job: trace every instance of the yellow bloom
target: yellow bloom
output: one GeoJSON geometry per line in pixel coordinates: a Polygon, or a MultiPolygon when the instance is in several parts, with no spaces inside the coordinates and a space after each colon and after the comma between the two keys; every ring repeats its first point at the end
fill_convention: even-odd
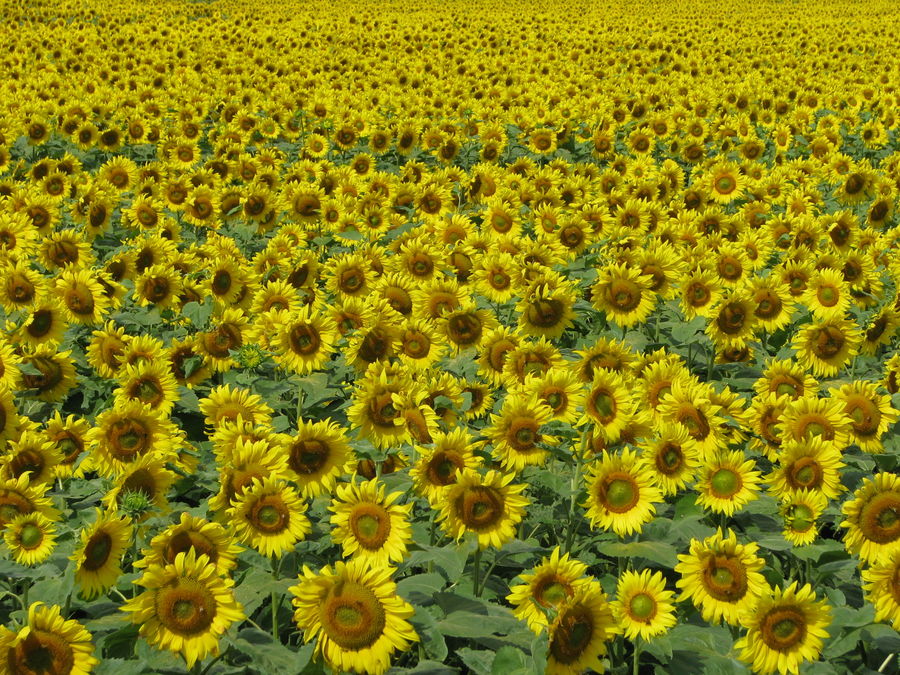
{"type": "Polygon", "coordinates": [[[491,416],[491,424],[483,431],[493,444],[493,454],[505,470],[520,471],[526,466],[543,464],[549,454],[549,450],[541,447],[539,443],[552,443],[552,438],[543,436],[540,431],[541,427],[552,419],[552,413],[549,407],[535,397],[528,398],[524,396],[510,395],[505,400],[499,414],[491,416]]]}
{"type": "Polygon", "coordinates": [[[875,621],[890,622],[895,630],[900,629],[900,556],[896,552],[886,556],[883,560],[860,571],[867,600],[875,607],[875,621]]]}
{"type": "Polygon", "coordinates": [[[395,492],[385,495],[384,485],[375,480],[353,483],[339,486],[329,508],[333,512],[331,537],[334,542],[341,545],[344,556],[367,560],[374,568],[400,562],[404,559],[408,545],[412,539],[409,519],[412,507],[411,503],[402,505],[397,503],[404,493],[395,492]]]}
{"type": "Polygon", "coordinates": [[[730,517],[748,503],[758,497],[758,486],[761,472],[755,470],[755,462],[751,459],[747,459],[741,450],[729,451],[725,450],[706,457],[700,470],[700,476],[696,487],[698,494],[697,503],[715,513],[722,513],[730,517]]]}
{"type": "Polygon", "coordinates": [[[306,514],[307,506],[301,501],[296,489],[276,477],[268,476],[263,479],[254,479],[252,485],[246,489],[232,502],[233,506],[228,511],[228,516],[234,524],[236,537],[243,543],[250,545],[262,555],[268,557],[273,556],[278,557],[293,549],[297,542],[304,539],[312,530],[310,522],[306,514]]]}
{"type": "Polygon", "coordinates": [[[140,626],[140,634],[153,646],[181,654],[190,668],[210,654],[219,654],[219,640],[231,624],[244,618],[243,607],[235,600],[232,588],[234,583],[230,578],[219,576],[217,569],[205,555],[197,556],[192,548],[189,552],[176,554],[174,563],[149,567],[135,583],[147,589],[121,607],[122,611],[131,613],[131,621],[140,626]]]}
{"type": "Polygon", "coordinates": [[[844,537],[844,545],[850,553],[858,555],[865,562],[873,564],[886,559],[900,549],[900,476],[888,473],[880,473],[871,478],[864,478],[862,484],[854,494],[854,498],[845,502],[841,508],[846,519],[840,525],[848,530],[844,537]]]}
{"type": "Polygon", "coordinates": [[[0,626],[0,674],[9,675],[48,673],[65,673],[69,675],[88,675],[99,662],[93,655],[94,648],[90,633],[77,621],[63,619],[59,605],[47,606],[40,602],[29,605],[27,624],[16,633],[0,626]]]}
{"type": "Polygon", "coordinates": [[[18,516],[8,523],[3,535],[5,543],[13,558],[18,564],[33,566],[47,559],[55,548],[56,530],[54,523],[38,512],[33,512],[18,516]]]}
{"type": "Polygon", "coordinates": [[[316,638],[316,658],[323,658],[328,666],[336,670],[381,675],[389,668],[392,654],[396,651],[405,651],[419,639],[408,619],[414,615],[413,607],[397,594],[396,585],[391,579],[394,569],[386,566],[370,567],[365,560],[357,559],[347,563],[337,562],[332,569],[329,565],[316,573],[305,565],[296,585],[290,588],[295,609],[294,619],[306,642],[316,638]]]}
{"type": "Polygon", "coordinates": [[[612,530],[621,537],[641,531],[643,524],[651,520],[656,511],[655,503],[662,502],[662,495],[652,480],[646,467],[633,450],[626,449],[617,455],[604,451],[601,460],[590,465],[587,480],[587,514],[592,526],[612,530]]]}
{"type": "Polygon", "coordinates": [[[85,599],[90,600],[105,592],[116,583],[122,571],[120,565],[121,558],[132,542],[132,525],[128,516],[101,512],[98,508],[95,522],[81,531],[80,542],[71,558],[75,563],[75,579],[81,590],[81,594],[85,599]]]}
{"type": "Polygon", "coordinates": [[[831,622],[831,609],[826,600],[818,600],[815,592],[808,583],[799,589],[797,582],[793,582],[786,588],[777,588],[761,597],[755,608],[746,612],[742,623],[747,629],[747,634],[735,643],[735,649],[740,650],[739,658],[746,663],[750,664],[754,672],[765,675],[777,671],[782,675],[798,673],[801,663],[818,660],[825,639],[829,637],[827,628],[831,622]]]}
{"type": "Polygon", "coordinates": [[[439,519],[442,527],[448,536],[460,541],[468,532],[473,532],[477,537],[479,549],[490,547],[499,548],[507,541],[515,537],[515,528],[524,516],[529,500],[520,494],[525,488],[525,484],[511,484],[516,474],[490,471],[483,475],[472,469],[458,470],[456,482],[445,487],[441,501],[439,519]]]}
{"type": "Polygon", "coordinates": [[[549,649],[546,671],[547,675],[578,675],[590,669],[602,673],[605,669],[601,657],[607,653],[606,645],[618,631],[612,611],[605,594],[598,583],[594,582],[579,588],[573,596],[560,606],[557,614],[549,628],[549,649]]]}
{"type": "Polygon", "coordinates": [[[673,601],[674,592],[665,589],[665,579],[660,571],[653,573],[649,570],[644,570],[640,573],[628,570],[620,576],[617,586],[616,599],[612,604],[612,610],[624,632],[626,638],[633,640],[639,637],[648,640],[663,634],[676,625],[677,621],[673,601]]]}
{"type": "Polygon", "coordinates": [[[675,571],[682,576],[676,584],[682,590],[678,601],[690,599],[700,611],[704,620],[711,623],[718,623],[723,620],[732,625],[739,625],[740,614],[754,606],[758,597],[767,591],[768,585],[761,573],[766,563],[757,555],[758,545],[754,542],[739,544],[736,536],[730,529],[725,536],[720,529],[714,534],[702,541],[691,539],[689,555],[679,555],[675,571]]]}
{"type": "Polygon", "coordinates": [[[299,421],[296,434],[285,438],[283,447],[287,458],[287,468],[292,479],[298,486],[305,497],[314,497],[332,491],[338,479],[350,472],[355,460],[355,456],[347,440],[347,431],[330,419],[313,422],[305,420],[299,421]]]}
{"type": "Polygon", "coordinates": [[[560,550],[557,545],[548,557],[544,557],[538,565],[529,573],[519,575],[522,583],[511,587],[507,599],[513,606],[513,612],[516,617],[526,622],[531,630],[539,634],[550,625],[546,611],[551,610],[556,611],[582,587],[590,583],[590,578],[586,575],[587,565],[564,554],[560,555],[560,550]]]}

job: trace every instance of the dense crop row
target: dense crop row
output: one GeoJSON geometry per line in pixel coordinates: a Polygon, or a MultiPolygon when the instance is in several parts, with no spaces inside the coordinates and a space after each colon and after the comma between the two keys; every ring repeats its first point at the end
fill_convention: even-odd
{"type": "Polygon", "coordinates": [[[896,672],[900,638],[900,385],[897,196],[900,185],[898,60],[891,30],[897,8],[885,2],[642,3],[311,2],[6,2],[0,3],[5,48],[0,57],[0,495],[0,674],[161,673],[475,672],[790,673],[896,672]]]}

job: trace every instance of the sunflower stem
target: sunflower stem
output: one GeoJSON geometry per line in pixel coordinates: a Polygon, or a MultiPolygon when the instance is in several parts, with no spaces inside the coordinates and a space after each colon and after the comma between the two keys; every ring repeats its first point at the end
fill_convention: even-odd
{"type": "Polygon", "coordinates": [[[710,349],[710,353],[707,368],[707,374],[706,381],[711,382],[713,378],[715,362],[715,358],[716,354],[714,345],[712,345],[710,349]]]}
{"type": "Polygon", "coordinates": [[[580,490],[580,484],[582,469],[582,458],[586,454],[588,442],[588,433],[587,429],[582,435],[580,447],[575,456],[575,461],[573,473],[570,486],[571,490],[567,530],[564,548],[564,553],[569,553],[574,542],[575,526],[575,514],[577,502],[577,497],[580,490]]]}
{"type": "MultiPolygon", "coordinates": [[[[271,593],[272,637],[277,642],[279,638],[278,635],[278,611],[280,607],[280,598],[274,589],[271,593]]],[[[278,580],[279,576],[280,559],[273,555],[271,559],[272,576],[273,580],[278,580]]]]}
{"type": "Polygon", "coordinates": [[[891,662],[895,656],[895,653],[892,652],[887,656],[879,667],[877,672],[886,672],[885,669],[891,662]]]}
{"type": "Polygon", "coordinates": [[[482,552],[480,546],[477,546],[474,554],[473,567],[473,593],[476,597],[480,597],[479,584],[480,586],[480,574],[481,558],[482,552]]]}
{"type": "Polygon", "coordinates": [[[635,636],[633,643],[633,656],[632,675],[639,675],[639,661],[641,649],[640,638],[639,636],[635,636]]]}

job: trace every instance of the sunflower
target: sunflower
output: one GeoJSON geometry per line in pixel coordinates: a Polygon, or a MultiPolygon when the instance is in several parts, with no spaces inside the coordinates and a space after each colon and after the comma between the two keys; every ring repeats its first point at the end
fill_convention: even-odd
{"type": "Polygon", "coordinates": [[[81,530],[79,543],[70,559],[75,562],[75,580],[81,590],[81,594],[86,600],[90,600],[104,593],[111,587],[115,585],[122,571],[120,565],[121,558],[132,542],[132,527],[130,519],[126,516],[97,509],[95,523],[81,530]]]}
{"type": "Polygon", "coordinates": [[[149,549],[144,549],[142,557],[133,563],[136,568],[173,565],[178,555],[192,550],[197,557],[205,554],[220,576],[227,575],[237,566],[237,556],[243,549],[235,543],[230,534],[222,525],[185,513],[181,513],[179,522],[168,526],[151,540],[149,549]]]}
{"type": "Polygon", "coordinates": [[[163,417],[170,415],[174,404],[179,398],[177,383],[166,361],[142,361],[134,365],[126,365],[123,372],[119,374],[120,385],[114,392],[117,405],[126,405],[130,402],[137,402],[146,406],[163,417]]]}
{"type": "Polygon", "coordinates": [[[55,289],[58,300],[68,319],[73,322],[88,325],[101,323],[105,313],[109,307],[109,302],[101,286],[90,269],[75,269],[74,265],[63,270],[56,282],[55,289]]]}
{"type": "Polygon", "coordinates": [[[413,431],[427,433],[429,429],[436,432],[436,418],[432,409],[422,404],[427,395],[425,390],[411,379],[408,372],[399,367],[374,363],[368,369],[364,377],[357,381],[357,388],[352,397],[353,402],[348,412],[348,417],[352,424],[359,429],[360,436],[368,438],[377,448],[382,449],[397,446],[411,439],[413,431]]]}
{"type": "Polygon", "coordinates": [[[690,445],[694,446],[701,454],[715,451],[723,442],[723,420],[720,415],[722,408],[712,401],[716,393],[709,384],[700,383],[693,380],[689,382],[677,380],[672,383],[669,394],[661,399],[657,412],[660,420],[666,423],[678,425],[686,430],[690,438],[690,445]]]}
{"type": "Polygon", "coordinates": [[[169,347],[164,358],[171,373],[177,383],[182,386],[191,389],[209,379],[212,375],[212,369],[205,363],[196,347],[196,337],[191,334],[182,339],[172,339],[169,347]]]}
{"type": "Polygon", "coordinates": [[[725,536],[720,528],[716,533],[702,541],[691,539],[689,555],[679,555],[675,571],[682,576],[676,584],[682,591],[678,601],[690,599],[700,611],[704,620],[710,623],[718,623],[724,619],[726,623],[737,626],[742,612],[752,609],[759,597],[768,590],[768,585],[761,572],[766,562],[757,555],[758,545],[754,542],[739,544],[733,531],[729,530],[725,536]]]}
{"type": "Polygon", "coordinates": [[[64,619],[61,615],[61,609],[58,605],[47,606],[40,602],[35,602],[28,607],[27,624],[16,633],[0,626],[0,673],[7,675],[27,675],[49,673],[65,673],[69,675],[88,675],[100,663],[93,655],[94,649],[89,632],[77,621],[64,619]]]}
{"type": "Polygon", "coordinates": [[[211,320],[210,329],[196,334],[196,346],[208,365],[217,372],[226,372],[237,365],[230,352],[241,349],[246,339],[243,333],[249,321],[240,307],[228,307],[218,316],[211,320]]]}
{"type": "Polygon", "coordinates": [[[710,168],[705,177],[704,184],[712,201],[721,204],[728,204],[739,198],[747,185],[746,177],[740,171],[738,165],[732,162],[718,163],[710,168]]]}
{"type": "Polygon", "coordinates": [[[303,420],[299,421],[295,435],[286,437],[282,448],[287,457],[288,475],[299,488],[303,497],[315,497],[332,491],[338,479],[350,471],[356,460],[355,456],[347,440],[347,431],[329,419],[314,422],[303,420]]]}
{"type": "Polygon", "coordinates": [[[546,671],[547,675],[579,675],[586,671],[604,672],[606,663],[600,659],[607,653],[606,645],[618,631],[611,607],[600,585],[594,581],[581,587],[571,597],[559,606],[556,616],[549,627],[549,649],[546,671]]]}
{"type": "Polygon", "coordinates": [[[819,377],[834,377],[858,352],[858,348],[862,336],[854,321],[843,318],[822,321],[801,326],[795,334],[793,347],[797,352],[797,360],[819,377]]]}
{"type": "MultiPolygon", "coordinates": [[[[21,357],[17,349],[4,337],[0,336],[0,400],[6,398],[4,392],[12,392],[21,389],[21,372],[19,366],[21,362],[21,357]]],[[[3,433],[3,425],[0,423],[0,441],[5,440],[3,433]]]]}
{"type": "Polygon", "coordinates": [[[56,534],[56,528],[54,523],[38,511],[17,516],[7,524],[3,535],[7,548],[11,553],[14,560],[21,565],[33,566],[42,562],[48,558],[55,548],[56,534]]]}
{"type": "Polygon", "coordinates": [[[485,333],[478,359],[478,374],[495,387],[507,382],[510,378],[504,372],[508,355],[516,349],[522,342],[522,338],[516,329],[502,325],[485,333]]]}
{"type": "Polygon", "coordinates": [[[572,368],[559,367],[551,369],[539,377],[530,378],[520,387],[525,396],[533,396],[550,408],[552,415],[551,419],[575,425],[579,418],[578,410],[583,407],[584,401],[583,385],[576,371],[572,368]]]}
{"type": "Polygon", "coordinates": [[[341,545],[344,556],[366,560],[374,568],[400,562],[404,559],[408,545],[412,540],[409,519],[412,507],[411,503],[402,505],[397,503],[404,493],[396,492],[385,495],[385,487],[376,480],[356,482],[339,486],[328,508],[333,512],[331,537],[334,542],[341,545]]]}
{"type": "Polygon", "coordinates": [[[447,345],[440,340],[436,331],[431,323],[422,319],[411,318],[406,320],[398,327],[397,334],[396,354],[400,361],[409,369],[415,371],[426,371],[434,367],[437,362],[444,357],[447,351],[447,345]]]}
{"type": "Polygon", "coordinates": [[[696,500],[699,505],[716,513],[722,513],[730,517],[748,503],[758,497],[758,487],[760,480],[760,472],[755,470],[755,460],[747,459],[742,450],[720,450],[711,456],[707,455],[700,471],[700,475],[696,488],[698,495],[696,500]]]}
{"type": "Polygon", "coordinates": [[[644,322],[656,306],[656,294],[652,291],[653,277],[644,274],[639,270],[624,264],[613,264],[600,269],[597,280],[591,288],[591,301],[597,309],[605,312],[607,317],[623,327],[629,327],[644,322]]]}
{"type": "Polygon", "coordinates": [[[719,306],[719,301],[723,292],[721,283],[715,273],[710,270],[699,268],[683,275],[679,285],[680,308],[686,319],[690,320],[698,316],[711,317],[714,307],[719,306]]]}
{"type": "Polygon", "coordinates": [[[792,401],[788,401],[784,408],[781,419],[782,438],[797,441],[818,437],[826,444],[843,451],[849,442],[852,420],[844,411],[845,405],[835,398],[819,398],[807,395],[792,401]]]}
{"type": "Polygon", "coordinates": [[[834,500],[846,489],[841,482],[841,471],[845,466],[841,459],[841,450],[817,437],[814,437],[799,441],[787,440],[782,448],[773,472],[766,477],[771,492],[782,500],[801,490],[818,491],[828,500],[834,500]]]}
{"type": "Polygon", "coordinates": [[[66,478],[76,475],[80,477],[85,470],[83,454],[87,446],[87,436],[90,429],[90,424],[86,419],[68,415],[64,420],[59,411],[55,411],[53,416],[45,423],[44,434],[48,441],[56,447],[62,458],[56,467],[55,474],[57,478],[66,478]]]}
{"type": "Polygon", "coordinates": [[[654,503],[662,502],[662,495],[651,479],[644,463],[633,450],[625,449],[619,454],[613,454],[604,450],[601,459],[590,465],[587,480],[587,515],[593,527],[599,527],[605,530],[611,529],[620,537],[641,531],[643,524],[650,521],[656,512],[654,503]]]}
{"type": "Polygon", "coordinates": [[[316,640],[316,658],[324,658],[328,666],[336,670],[381,675],[389,668],[392,653],[398,650],[405,651],[419,639],[408,619],[414,615],[413,607],[398,595],[396,585],[391,579],[394,569],[390,567],[370,567],[365,560],[356,559],[345,563],[339,561],[332,567],[327,565],[317,573],[304,566],[296,585],[289,589],[293,595],[294,619],[299,629],[304,632],[304,641],[316,640]]]}
{"type": "Polygon", "coordinates": [[[525,484],[511,484],[516,474],[499,472],[492,470],[483,475],[473,469],[465,468],[458,471],[456,481],[445,487],[440,503],[440,513],[438,517],[442,528],[448,536],[460,541],[469,532],[476,534],[479,549],[490,547],[499,548],[507,541],[515,537],[515,528],[524,516],[529,500],[521,494],[525,488],[525,484]]]}
{"type": "Polygon", "coordinates": [[[664,497],[674,495],[680,490],[685,488],[694,478],[701,463],[700,453],[690,441],[688,431],[679,425],[663,425],[653,437],[643,439],[640,445],[640,457],[652,475],[657,486],[664,497]]]}
{"type": "Polygon", "coordinates": [[[312,306],[305,306],[291,314],[281,314],[279,318],[280,325],[276,339],[278,348],[275,358],[279,364],[295,373],[303,375],[323,367],[330,358],[337,336],[332,324],[312,306]]]}
{"type": "Polygon", "coordinates": [[[621,374],[604,368],[594,370],[593,382],[583,401],[583,413],[577,425],[591,425],[594,437],[599,437],[610,443],[615,443],[637,410],[637,403],[621,374]]]}
{"type": "Polygon", "coordinates": [[[59,520],[59,513],[49,498],[45,496],[48,486],[44,484],[31,485],[27,474],[23,474],[15,478],[0,478],[0,529],[6,527],[10,521],[20,515],[38,512],[54,522],[59,520]]]}
{"type": "Polygon", "coordinates": [[[132,613],[131,621],[140,626],[140,634],[153,646],[182,654],[189,668],[210,654],[217,655],[219,651],[219,640],[230,625],[245,618],[243,607],[234,599],[233,580],[218,575],[216,566],[204,555],[197,556],[194,549],[176,555],[174,562],[164,565],[151,565],[135,583],[147,589],[121,606],[122,611],[132,613]]]}
{"type": "Polygon", "coordinates": [[[456,482],[458,470],[476,469],[482,461],[474,453],[475,446],[466,426],[461,425],[448,432],[438,432],[433,437],[433,444],[431,448],[416,447],[419,456],[410,472],[415,490],[427,499],[433,508],[439,508],[444,487],[456,482]]]}
{"type": "Polygon", "coordinates": [[[472,276],[471,282],[474,286],[475,290],[492,302],[499,303],[504,303],[514,297],[518,290],[516,281],[517,261],[509,252],[495,251],[481,257],[472,276]]]}
{"type": "Polygon", "coordinates": [[[499,414],[490,416],[490,425],[483,431],[492,443],[492,454],[505,470],[519,472],[527,466],[543,464],[550,452],[539,444],[553,442],[552,437],[544,437],[541,433],[541,427],[552,420],[552,412],[549,407],[536,397],[527,398],[523,395],[510,395],[504,401],[499,414]]]}
{"type": "Polygon", "coordinates": [[[157,264],[149,267],[136,277],[134,283],[135,287],[133,296],[137,304],[143,307],[151,305],[160,310],[174,307],[178,302],[185,288],[185,281],[177,270],[168,264],[157,264]]]}
{"type": "Polygon", "coordinates": [[[580,589],[590,583],[590,578],[586,575],[587,565],[577,560],[570,558],[569,554],[561,554],[558,546],[529,573],[519,575],[522,583],[511,587],[507,599],[513,606],[513,614],[521,620],[525,621],[533,632],[540,634],[550,624],[546,610],[556,611],[580,589]]]}
{"type": "Polygon", "coordinates": [[[754,304],[749,295],[743,290],[729,292],[712,308],[705,331],[715,346],[720,349],[730,349],[743,347],[752,335],[756,322],[756,317],[754,311],[754,304]]]}
{"type": "Polygon", "coordinates": [[[262,555],[268,557],[278,557],[293,549],[296,543],[304,539],[311,531],[311,524],[306,514],[306,507],[295,488],[278,478],[270,475],[262,479],[257,478],[235,498],[227,514],[234,527],[236,537],[243,543],[250,545],[262,555]]]}
{"type": "Polygon", "coordinates": [[[800,364],[792,360],[771,360],[766,366],[761,377],[753,385],[754,389],[759,396],[764,396],[768,394],[773,394],[778,396],[787,395],[793,400],[808,395],[815,395],[819,389],[818,381],[806,372],[800,364]]]}
{"type": "Polygon", "coordinates": [[[167,468],[167,458],[154,452],[148,452],[130,464],[117,476],[113,485],[101,501],[111,513],[120,510],[129,511],[131,495],[140,495],[139,501],[143,510],[140,517],[134,516],[136,520],[143,520],[150,516],[150,510],[168,511],[169,505],[167,496],[177,476],[174,472],[167,468]]]}
{"type": "Polygon", "coordinates": [[[8,442],[5,452],[0,458],[0,475],[9,478],[17,478],[22,475],[28,474],[30,484],[34,485],[52,483],[56,473],[56,468],[62,460],[62,454],[52,442],[36,430],[26,429],[21,434],[17,440],[8,442]]]}
{"type": "Polygon", "coordinates": [[[108,321],[102,330],[94,330],[86,351],[88,364],[103,378],[112,378],[116,376],[123,363],[123,358],[126,346],[131,337],[126,335],[125,328],[116,326],[113,321],[108,321]]]}
{"type": "Polygon", "coordinates": [[[518,324],[522,334],[553,339],[561,337],[566,330],[573,325],[575,314],[573,308],[577,298],[576,288],[572,283],[563,282],[554,287],[537,283],[530,286],[516,305],[516,309],[519,313],[518,324]]]}
{"type": "Polygon", "coordinates": [[[884,451],[882,437],[897,420],[900,415],[892,405],[890,396],[878,393],[877,383],[859,380],[849,384],[842,385],[839,389],[831,389],[831,396],[842,404],[845,415],[849,418],[851,439],[864,453],[880,453],[884,451]]]}
{"type": "Polygon", "coordinates": [[[340,298],[349,297],[364,297],[370,292],[373,279],[373,273],[369,266],[361,255],[354,253],[349,253],[332,257],[326,266],[324,275],[326,282],[326,287],[340,298]]]}
{"type": "Polygon", "coordinates": [[[735,649],[740,650],[739,659],[751,665],[754,672],[765,675],[777,671],[782,675],[798,673],[802,663],[818,660],[825,640],[829,637],[827,628],[831,622],[831,609],[826,600],[818,600],[815,592],[809,584],[799,587],[795,580],[786,588],[777,588],[761,596],[756,607],[746,612],[742,624],[747,630],[747,634],[735,642],[735,649]]]}
{"type": "Polygon", "coordinates": [[[783,536],[795,546],[804,546],[812,543],[816,540],[818,533],[816,522],[828,504],[828,500],[820,491],[801,489],[789,494],[786,499],[781,502],[779,510],[784,523],[783,536]]]}
{"type": "Polygon", "coordinates": [[[589,348],[575,352],[579,359],[575,365],[582,381],[589,384],[593,381],[599,368],[614,372],[622,376],[629,374],[636,359],[635,353],[625,342],[607,338],[601,338],[589,348]]]}
{"type": "Polygon", "coordinates": [[[273,410],[264,402],[260,396],[244,389],[239,389],[226,384],[215,387],[211,390],[209,396],[200,400],[200,412],[205,415],[205,422],[208,427],[215,428],[224,422],[233,422],[239,419],[263,426],[269,426],[273,410]]]}
{"type": "Polygon", "coordinates": [[[136,460],[150,453],[154,453],[160,456],[169,456],[173,451],[173,444],[175,436],[175,427],[169,420],[138,401],[130,401],[105,410],[97,416],[95,423],[88,433],[92,464],[102,474],[108,477],[114,477],[127,469],[136,460]]]}
{"type": "Polygon", "coordinates": [[[58,351],[53,345],[43,344],[24,354],[21,361],[37,370],[37,374],[24,373],[21,378],[23,388],[31,390],[34,397],[45,402],[54,402],[62,400],[75,385],[77,381],[76,371],[70,351],[58,351]]]}
{"type": "Polygon", "coordinates": [[[873,564],[887,559],[900,549],[900,476],[888,473],[880,473],[871,478],[864,478],[861,486],[856,490],[852,499],[845,502],[841,508],[845,519],[840,526],[847,529],[844,539],[845,546],[850,553],[857,555],[866,563],[873,564]]]}
{"type": "Polygon", "coordinates": [[[900,626],[900,557],[895,553],[888,556],[883,560],[861,570],[862,584],[867,599],[875,608],[875,621],[882,622],[890,622],[896,631],[900,626]]]}
{"type": "Polygon", "coordinates": [[[663,634],[677,624],[673,601],[674,592],[665,589],[665,579],[661,573],[644,570],[640,573],[629,570],[621,574],[617,584],[616,600],[611,604],[612,610],[624,632],[625,637],[633,641],[639,637],[645,640],[650,640],[663,634]]]}
{"type": "Polygon", "coordinates": [[[771,275],[764,277],[754,277],[749,282],[750,299],[754,306],[753,313],[757,327],[770,332],[783,328],[789,324],[794,311],[795,303],[787,288],[777,279],[771,275]]]}
{"type": "Polygon", "coordinates": [[[57,345],[62,341],[69,324],[61,307],[55,302],[49,301],[36,304],[31,310],[27,318],[16,333],[16,337],[23,343],[34,348],[42,344],[57,345]]]}
{"type": "Polygon", "coordinates": [[[216,437],[217,464],[219,471],[219,492],[208,500],[210,509],[215,515],[217,521],[225,522],[225,517],[234,500],[253,484],[254,480],[261,480],[267,477],[282,479],[287,478],[287,457],[278,446],[279,440],[266,433],[261,438],[255,433],[240,433],[241,427],[252,430],[252,426],[244,421],[237,425],[230,425],[237,434],[227,448],[223,447],[217,430],[216,437]]]}
{"type": "Polygon", "coordinates": [[[482,346],[484,337],[493,329],[497,327],[499,323],[493,313],[486,309],[477,308],[473,302],[468,302],[455,309],[446,311],[436,325],[437,330],[446,341],[454,352],[458,354],[469,349],[478,349],[482,346]]]}
{"type": "Polygon", "coordinates": [[[811,312],[814,318],[823,321],[843,319],[851,305],[851,296],[840,271],[834,269],[824,268],[816,271],[808,280],[806,289],[801,300],[811,312]]]}

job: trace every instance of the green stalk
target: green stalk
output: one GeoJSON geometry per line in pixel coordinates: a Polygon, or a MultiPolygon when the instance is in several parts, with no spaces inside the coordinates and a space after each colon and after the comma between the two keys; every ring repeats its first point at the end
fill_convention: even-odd
{"type": "Polygon", "coordinates": [[[564,552],[569,553],[574,542],[575,526],[575,514],[577,502],[577,498],[580,491],[580,485],[582,470],[582,458],[586,455],[589,437],[588,435],[589,431],[585,430],[582,435],[580,447],[576,453],[573,473],[570,485],[571,490],[568,521],[565,541],[564,552]]]}
{"type": "Polygon", "coordinates": [[[473,593],[476,597],[480,597],[479,587],[480,583],[480,573],[481,557],[482,553],[479,545],[474,554],[473,589],[473,593]]]}
{"type": "Polygon", "coordinates": [[[639,660],[641,649],[640,636],[636,636],[633,642],[634,649],[633,654],[633,660],[632,675],[639,675],[639,660]]]}
{"type": "MultiPolygon", "coordinates": [[[[278,641],[278,619],[277,615],[280,607],[280,597],[274,589],[271,593],[272,634],[275,641],[278,641]]],[[[278,580],[279,576],[279,559],[273,555],[271,559],[272,575],[273,580],[278,580]]]]}

